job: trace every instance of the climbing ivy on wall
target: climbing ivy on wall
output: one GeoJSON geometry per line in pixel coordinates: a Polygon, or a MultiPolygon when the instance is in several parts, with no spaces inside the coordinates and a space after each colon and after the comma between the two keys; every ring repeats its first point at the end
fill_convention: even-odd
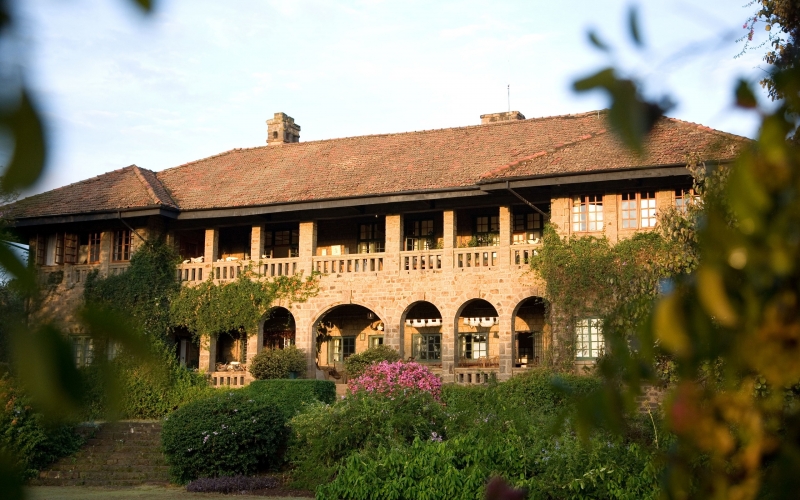
{"type": "Polygon", "coordinates": [[[179,292],[180,284],[176,278],[175,266],[179,262],[179,258],[173,247],[169,245],[161,239],[153,239],[145,242],[131,257],[129,268],[123,274],[101,277],[96,271],[90,274],[85,282],[84,297],[88,304],[103,305],[122,312],[135,319],[137,324],[142,327],[147,334],[165,336],[173,325],[170,313],[170,303],[179,292]]]}
{"type": "Polygon", "coordinates": [[[556,225],[547,225],[544,232],[542,249],[531,260],[531,269],[545,281],[545,297],[548,302],[548,317],[555,331],[546,360],[556,368],[572,370],[575,348],[573,334],[575,321],[589,317],[602,317],[605,337],[626,338],[638,329],[650,312],[655,298],[672,277],[687,274],[695,269],[699,261],[696,229],[706,206],[719,203],[719,196],[727,174],[725,169],[707,170],[706,165],[690,155],[687,166],[694,179],[694,191],[696,198],[683,210],[672,208],[660,212],[657,231],[641,232],[613,244],[604,236],[560,237],[556,225]]]}
{"type": "Polygon", "coordinates": [[[184,326],[201,338],[228,332],[238,332],[252,334],[258,331],[258,324],[275,301],[301,302],[316,294],[319,290],[317,274],[304,277],[299,275],[277,277],[269,281],[254,279],[255,275],[250,269],[246,269],[235,281],[219,284],[210,279],[197,286],[183,288],[171,303],[171,311],[174,324],[184,326]]]}

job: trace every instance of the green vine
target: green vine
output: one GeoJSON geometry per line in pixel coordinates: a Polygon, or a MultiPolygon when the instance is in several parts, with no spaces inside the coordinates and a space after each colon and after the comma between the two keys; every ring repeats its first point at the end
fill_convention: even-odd
{"type": "Polygon", "coordinates": [[[245,269],[235,281],[218,284],[210,279],[196,286],[184,287],[171,303],[171,311],[174,324],[184,326],[200,338],[204,338],[230,332],[238,332],[250,335],[258,331],[258,324],[276,301],[301,302],[318,293],[318,282],[316,273],[306,277],[299,275],[277,277],[269,281],[258,279],[251,269],[245,269]]]}

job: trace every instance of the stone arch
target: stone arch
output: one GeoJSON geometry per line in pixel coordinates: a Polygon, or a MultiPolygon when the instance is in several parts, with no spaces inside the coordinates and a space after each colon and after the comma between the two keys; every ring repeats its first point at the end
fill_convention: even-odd
{"type": "Polygon", "coordinates": [[[535,366],[543,362],[543,354],[546,347],[546,339],[545,330],[550,328],[545,322],[546,308],[546,302],[544,298],[535,295],[526,297],[516,303],[513,311],[511,324],[512,332],[512,348],[513,366],[519,368],[535,366]]]}
{"type": "Polygon", "coordinates": [[[435,365],[442,365],[442,336],[443,317],[439,308],[430,301],[418,300],[407,306],[401,315],[399,324],[400,354],[403,359],[413,359],[419,362],[435,365]],[[418,343],[416,350],[414,342],[418,343]]]}
{"type": "Polygon", "coordinates": [[[457,309],[454,320],[454,359],[456,367],[468,367],[473,365],[490,366],[499,366],[500,348],[499,321],[500,313],[499,308],[484,298],[470,298],[457,309]]]}
{"type": "Polygon", "coordinates": [[[347,382],[344,366],[345,359],[351,355],[364,351],[372,344],[382,343],[385,326],[384,318],[367,306],[346,302],[329,305],[315,315],[311,327],[313,331],[313,347],[316,351],[317,357],[317,365],[324,377],[339,382],[347,382]],[[327,338],[317,347],[317,340],[318,336],[327,338]]]}
{"type": "Polygon", "coordinates": [[[296,341],[296,321],[294,316],[288,308],[280,306],[276,306],[271,308],[264,316],[260,325],[260,335],[258,349],[282,349],[290,345],[295,345],[296,341]]]}

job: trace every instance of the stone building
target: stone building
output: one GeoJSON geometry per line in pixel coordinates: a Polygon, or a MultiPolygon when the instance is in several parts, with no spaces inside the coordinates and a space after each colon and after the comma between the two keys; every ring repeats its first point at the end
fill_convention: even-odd
{"type": "MultiPolygon", "coordinates": [[[[530,119],[517,112],[482,115],[481,125],[438,130],[299,142],[300,126],[282,112],[269,119],[267,146],[233,150],[156,173],[133,165],[19,201],[13,208],[16,229],[31,242],[31,255],[52,292],[42,312],[58,316],[73,337],[77,362],[89,362],[92,347],[69,312],[81,301],[83,281],[92,269],[104,274],[123,273],[142,238],[165,233],[184,259],[175,272],[187,287],[211,279],[219,283],[234,279],[249,265],[263,278],[320,271],[320,294],[303,303],[277,304],[254,335],[244,340],[224,335],[199,348],[188,337],[176,339],[180,361],[208,373],[213,385],[244,385],[251,379],[243,367],[260,350],[294,344],[308,353],[308,375],[346,381],[343,360],[376,344],[392,346],[405,358],[428,364],[446,382],[483,383],[493,375],[502,380],[539,363],[551,330],[545,321],[542,283],[528,272],[528,260],[540,244],[544,223],[554,223],[562,235],[605,235],[613,241],[655,226],[658,210],[687,202],[692,182],[685,165],[688,154],[697,154],[710,165],[730,162],[749,140],[690,123],[664,118],[656,125],[642,158],[628,153],[609,131],[604,110],[582,114],[530,119]],[[320,330],[331,336],[316,355],[316,336],[320,330]]],[[[589,363],[603,350],[602,325],[594,318],[584,318],[575,325],[576,364],[589,363]]]]}

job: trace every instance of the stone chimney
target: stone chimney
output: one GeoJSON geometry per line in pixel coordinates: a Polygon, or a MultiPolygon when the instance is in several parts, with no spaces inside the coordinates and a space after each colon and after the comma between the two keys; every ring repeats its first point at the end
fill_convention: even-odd
{"type": "Polygon", "coordinates": [[[498,113],[486,114],[480,116],[481,120],[481,124],[485,124],[508,121],[519,120],[524,120],[525,116],[518,111],[510,111],[508,112],[502,112],[498,113]]]}
{"type": "Polygon", "coordinates": [[[273,119],[267,120],[268,132],[267,145],[273,145],[287,143],[295,143],[299,141],[301,127],[295,123],[293,118],[282,112],[274,113],[273,119]]]}

